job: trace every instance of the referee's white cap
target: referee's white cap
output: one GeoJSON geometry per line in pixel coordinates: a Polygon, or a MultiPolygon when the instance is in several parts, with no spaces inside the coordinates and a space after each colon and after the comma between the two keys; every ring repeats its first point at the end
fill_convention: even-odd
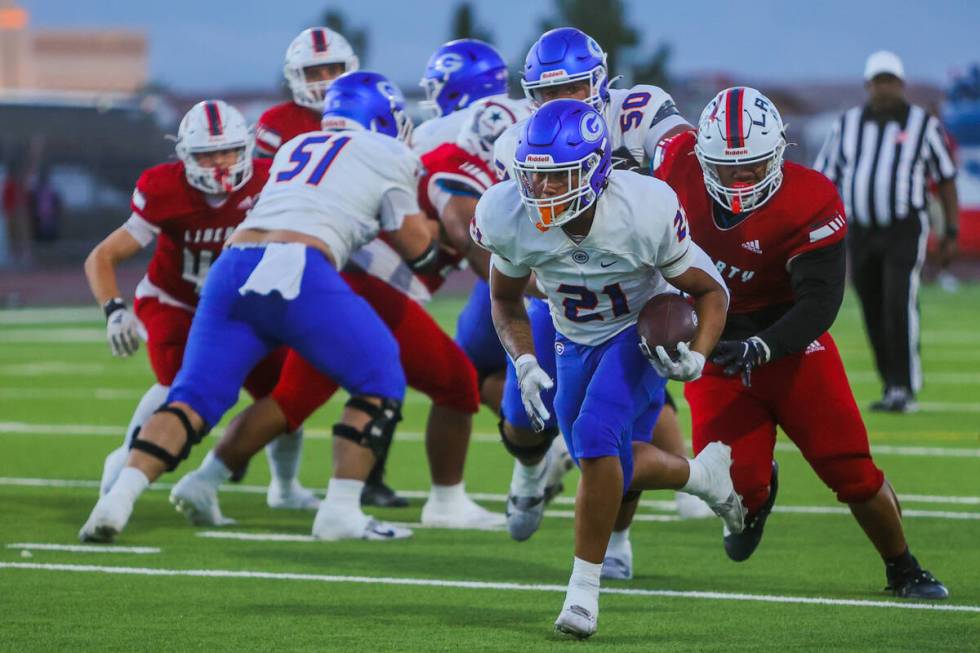
{"type": "Polygon", "coordinates": [[[864,76],[865,81],[869,81],[879,74],[890,74],[904,81],[905,77],[904,68],[901,60],[895,53],[888,51],[883,50],[872,53],[868,58],[865,67],[864,76]]]}

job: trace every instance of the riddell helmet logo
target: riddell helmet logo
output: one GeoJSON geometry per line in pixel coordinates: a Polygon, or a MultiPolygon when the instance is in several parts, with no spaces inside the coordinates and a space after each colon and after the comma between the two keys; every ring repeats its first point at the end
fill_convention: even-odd
{"type": "Polygon", "coordinates": [[[324,129],[342,129],[348,126],[348,121],[344,118],[326,118],[322,120],[321,127],[324,129]]]}
{"type": "Polygon", "coordinates": [[[568,77],[568,73],[563,69],[557,69],[559,70],[547,71],[543,72],[540,77],[541,81],[552,79],[568,77]]]}
{"type": "Polygon", "coordinates": [[[729,155],[741,155],[748,154],[748,150],[743,148],[738,148],[734,149],[726,148],[725,153],[729,155]]]}
{"type": "Polygon", "coordinates": [[[554,158],[549,154],[530,154],[525,157],[525,163],[552,163],[554,158]]]}

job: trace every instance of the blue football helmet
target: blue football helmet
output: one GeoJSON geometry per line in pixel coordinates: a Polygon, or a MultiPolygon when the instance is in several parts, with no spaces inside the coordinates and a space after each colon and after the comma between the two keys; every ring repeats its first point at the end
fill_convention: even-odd
{"type": "Polygon", "coordinates": [[[321,126],[325,131],[349,129],[358,125],[362,128],[388,135],[407,143],[412,133],[412,122],[405,110],[405,101],[401,91],[383,75],[374,72],[358,71],[343,74],[334,80],[325,94],[321,126]]]}
{"type": "Polygon", "coordinates": [[[601,112],[609,100],[609,80],[605,53],[594,39],[576,28],[559,28],[548,31],[539,38],[528,52],[524,67],[522,83],[526,96],[532,103],[541,104],[543,99],[538,92],[540,88],[562,85],[587,80],[590,85],[589,96],[585,101],[601,112]]]}
{"type": "Polygon", "coordinates": [[[435,117],[453,113],[484,97],[507,93],[507,65],[497,50],[487,43],[474,39],[460,39],[445,43],[436,50],[430,58],[420,84],[428,98],[419,105],[435,117]]]}
{"type": "Polygon", "coordinates": [[[531,220],[540,231],[564,224],[578,216],[595,203],[606,186],[612,166],[607,127],[601,114],[586,102],[570,99],[559,99],[543,104],[525,124],[518,139],[514,165],[519,191],[531,220]],[[542,182],[542,175],[558,175],[550,178],[556,183],[564,185],[565,191],[552,197],[538,197],[542,182]]]}

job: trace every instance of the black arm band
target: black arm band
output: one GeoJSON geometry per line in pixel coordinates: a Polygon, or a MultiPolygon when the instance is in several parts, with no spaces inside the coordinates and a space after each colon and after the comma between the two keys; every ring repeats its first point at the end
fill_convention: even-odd
{"type": "Polygon", "coordinates": [[[956,240],[958,237],[960,232],[959,225],[955,225],[946,223],[944,230],[944,240],[956,240]]]}
{"type": "Polygon", "coordinates": [[[118,310],[125,309],[127,308],[126,302],[121,298],[118,297],[107,300],[103,305],[103,311],[107,320],[112,314],[118,310]]]}
{"type": "Polygon", "coordinates": [[[425,251],[417,257],[406,262],[410,269],[415,272],[425,272],[426,268],[436,261],[439,253],[438,247],[436,242],[432,241],[425,251]]]}

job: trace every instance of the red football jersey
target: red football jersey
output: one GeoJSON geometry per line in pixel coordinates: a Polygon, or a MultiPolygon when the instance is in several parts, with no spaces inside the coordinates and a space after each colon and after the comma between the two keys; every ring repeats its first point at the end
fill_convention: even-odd
{"type": "Polygon", "coordinates": [[[256,127],[256,150],[261,156],[273,157],[281,145],[301,134],[321,129],[321,115],[315,111],[290,101],[273,106],[264,112],[260,117],[256,127]]]}
{"type": "Polygon", "coordinates": [[[206,195],[187,184],[183,162],[165,163],[146,170],[138,179],[131,203],[132,213],[125,226],[141,244],[146,245],[157,235],[157,247],[147,269],[147,280],[171,298],[187,306],[196,306],[207,272],[219,254],[225,241],[254,205],[268,177],[271,161],[255,159],[252,177],[243,187],[231,194],[218,206],[209,205],[206,195]]]}
{"type": "Polygon", "coordinates": [[[423,173],[419,181],[418,193],[420,206],[432,220],[438,220],[440,211],[454,193],[465,192],[479,197],[496,182],[497,178],[488,163],[453,143],[445,143],[427,153],[422,155],[423,173]]]}
{"type": "Polygon", "coordinates": [[[714,219],[713,201],[707,192],[701,167],[694,153],[695,132],[690,131],[663,142],[663,160],[654,174],[673,188],[686,212],[693,239],[713,260],[732,293],[729,313],[748,313],[768,307],[792,303],[794,299],[789,268],[790,261],[798,255],[839,242],[846,235],[846,221],[843,207],[834,184],[817,171],[789,162],[784,163],[782,185],[766,203],[730,228],[721,228],[714,219]]]}

